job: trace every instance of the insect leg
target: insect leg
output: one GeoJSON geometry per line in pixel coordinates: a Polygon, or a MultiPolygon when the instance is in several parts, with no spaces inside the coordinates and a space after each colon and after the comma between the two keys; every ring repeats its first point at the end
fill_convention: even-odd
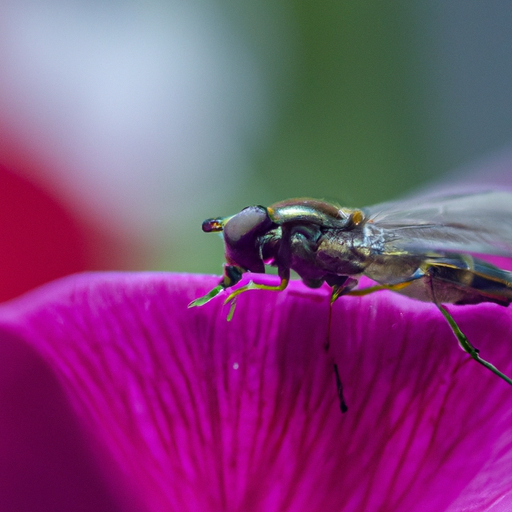
{"type": "MultiPolygon", "coordinates": [[[[391,285],[378,285],[358,290],[352,290],[358,284],[358,280],[353,278],[349,278],[341,283],[332,285],[332,290],[329,314],[329,334],[328,341],[326,345],[326,351],[329,349],[332,311],[333,304],[340,296],[345,295],[363,296],[377,291],[386,290],[397,291],[403,289],[415,280],[421,278],[424,274],[419,268],[418,271],[407,281],[391,285]]],[[[343,413],[347,412],[348,408],[343,393],[343,388],[337,365],[338,364],[334,364],[334,368],[338,398],[341,412],[343,413]]]]}
{"type": "Polygon", "coordinates": [[[348,407],[345,401],[343,393],[343,388],[341,380],[339,374],[337,364],[334,364],[334,370],[336,382],[337,391],[340,407],[340,409],[342,413],[346,413],[348,411],[348,407]]]}
{"type": "Polygon", "coordinates": [[[340,296],[349,294],[352,289],[358,284],[358,280],[347,276],[343,276],[339,283],[333,283],[329,282],[328,284],[331,284],[332,288],[331,298],[330,300],[331,306],[340,296]]]}
{"type": "MultiPolygon", "coordinates": [[[[331,298],[329,304],[329,312],[328,323],[327,340],[324,347],[326,352],[328,352],[330,347],[330,339],[332,320],[333,305],[339,296],[345,294],[359,284],[357,279],[347,276],[330,276],[326,281],[332,288],[331,298]]],[[[345,400],[343,392],[343,387],[337,364],[333,363],[338,398],[341,412],[344,413],[348,411],[348,407],[345,400]]]]}
{"type": "Polygon", "coordinates": [[[283,291],[287,287],[289,280],[282,278],[279,285],[268,285],[256,283],[252,281],[232,292],[225,301],[225,305],[226,304],[232,301],[239,295],[244,292],[251,290],[260,290],[283,291]]]}
{"type": "MultiPolygon", "coordinates": [[[[341,412],[344,413],[348,411],[348,407],[345,400],[343,392],[343,387],[341,379],[339,373],[338,367],[336,363],[333,364],[334,369],[336,386],[338,399],[341,412]]],[[[327,339],[326,343],[324,347],[327,353],[329,351],[330,343],[330,338],[332,315],[332,311],[333,303],[332,298],[329,304],[329,309],[328,330],[327,339]]]]}
{"type": "Polygon", "coordinates": [[[462,350],[468,354],[472,358],[509,384],[512,385],[512,380],[490,363],[479,356],[479,351],[473,346],[462,332],[453,318],[443,305],[436,302],[434,302],[447,321],[457,339],[462,350]]]}
{"type": "Polygon", "coordinates": [[[328,330],[327,340],[325,344],[325,349],[327,353],[330,346],[330,338],[332,315],[332,308],[334,303],[341,295],[345,294],[352,289],[358,284],[358,280],[349,276],[328,276],[325,281],[331,286],[332,290],[329,305],[328,330]]]}
{"type": "Polygon", "coordinates": [[[225,304],[231,303],[230,311],[227,318],[229,322],[232,318],[234,311],[236,303],[236,299],[240,294],[250,290],[262,290],[279,291],[283,291],[287,286],[289,282],[289,279],[284,279],[282,278],[279,285],[268,285],[256,283],[252,281],[232,292],[227,298],[224,303],[225,304]]]}
{"type": "Polygon", "coordinates": [[[346,295],[357,296],[363,296],[379,291],[383,290],[398,291],[410,285],[417,278],[415,277],[414,279],[395,284],[391,285],[377,285],[357,290],[352,290],[345,293],[346,295]]]}
{"type": "Polygon", "coordinates": [[[341,290],[337,295],[334,300],[341,295],[363,296],[379,291],[384,290],[395,291],[399,292],[401,290],[405,288],[415,281],[424,277],[425,275],[425,270],[419,267],[412,275],[400,282],[392,284],[381,284],[361,289],[356,290],[352,290],[353,286],[349,286],[347,290],[341,290]]]}
{"type": "Polygon", "coordinates": [[[473,359],[502,379],[509,384],[512,385],[512,379],[511,379],[493,365],[479,356],[479,351],[470,342],[458,326],[451,314],[448,311],[445,306],[439,303],[435,296],[434,280],[437,269],[435,265],[429,265],[426,272],[430,278],[430,287],[432,295],[432,300],[444,317],[448,323],[458,341],[460,347],[465,352],[473,359]]]}
{"type": "Polygon", "coordinates": [[[229,322],[232,318],[236,304],[236,299],[240,294],[250,290],[259,290],[282,291],[286,288],[289,282],[289,276],[290,272],[289,269],[280,270],[279,274],[281,278],[279,285],[269,285],[256,283],[252,281],[232,292],[227,298],[223,304],[231,304],[230,310],[228,314],[227,319],[229,322]]]}
{"type": "Polygon", "coordinates": [[[241,268],[233,265],[225,265],[224,270],[224,275],[220,283],[214,288],[209,292],[203,296],[191,302],[188,306],[188,308],[200,306],[204,305],[227,288],[233,286],[240,281],[243,272],[241,268]]]}

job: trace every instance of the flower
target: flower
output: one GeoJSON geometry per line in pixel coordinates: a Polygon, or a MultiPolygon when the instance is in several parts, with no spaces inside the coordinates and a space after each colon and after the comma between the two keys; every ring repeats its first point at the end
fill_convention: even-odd
{"type": "MultiPolygon", "coordinates": [[[[283,511],[374,511],[509,510],[512,466],[512,388],[461,352],[450,329],[436,308],[386,291],[363,297],[343,297],[334,304],[330,324],[328,290],[311,290],[294,281],[285,292],[253,291],[240,296],[233,320],[227,323],[221,297],[199,308],[187,309],[187,304],[215,285],[217,278],[193,275],[104,273],[76,275],[56,281],[0,307],[0,487],[0,509],[10,510],[283,511]],[[349,409],[345,415],[340,412],[333,367],[337,363],[349,409]]],[[[508,309],[491,303],[448,308],[483,356],[507,374],[512,374],[512,315],[508,309]]]]}

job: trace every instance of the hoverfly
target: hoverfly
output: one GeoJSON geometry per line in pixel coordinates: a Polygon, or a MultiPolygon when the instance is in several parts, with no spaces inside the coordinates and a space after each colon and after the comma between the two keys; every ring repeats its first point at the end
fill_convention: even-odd
{"type": "Polygon", "coordinates": [[[361,209],[351,209],[312,199],[293,199],[277,203],[269,207],[249,206],[233,216],[204,220],[202,227],[204,232],[223,232],[226,262],[221,283],[206,295],[193,301],[188,307],[201,306],[223,291],[237,284],[245,272],[265,273],[265,265],[276,266],[281,284],[273,286],[250,282],[230,293],[225,302],[231,304],[230,319],[238,296],[248,290],[259,289],[283,291],[290,280],[290,271],[294,270],[308,287],[315,288],[327,283],[332,289],[331,304],[342,295],[364,295],[381,290],[391,290],[415,299],[434,303],[448,322],[462,349],[474,359],[512,386],[512,380],[490,363],[483,359],[461,331],[443,304],[472,304],[491,302],[507,307],[512,301],[512,273],[477,258],[472,254],[507,256],[512,258],[512,193],[503,191],[489,191],[471,194],[451,194],[386,203],[361,209]],[[360,276],[365,276],[377,283],[369,288],[356,289],[360,276]]]}

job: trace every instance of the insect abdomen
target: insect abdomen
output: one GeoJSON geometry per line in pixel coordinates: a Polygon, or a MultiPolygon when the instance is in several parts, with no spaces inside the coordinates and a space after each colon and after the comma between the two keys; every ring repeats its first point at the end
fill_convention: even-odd
{"type": "MultiPolygon", "coordinates": [[[[457,304],[475,304],[483,302],[494,302],[505,306],[512,302],[512,273],[498,268],[484,261],[472,258],[472,264],[470,268],[458,268],[454,265],[443,261],[431,264],[431,276],[436,286],[450,286],[459,291],[462,295],[459,299],[450,301],[457,304]]],[[[456,257],[451,261],[457,261],[456,257]]],[[[462,255],[461,259],[467,258],[462,255]]]]}

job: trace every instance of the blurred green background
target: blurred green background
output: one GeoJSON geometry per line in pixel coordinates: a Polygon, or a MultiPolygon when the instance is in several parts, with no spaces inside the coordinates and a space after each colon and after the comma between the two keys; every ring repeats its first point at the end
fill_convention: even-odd
{"type": "MultiPolygon", "coordinates": [[[[307,196],[336,201],[347,206],[363,206],[395,198],[426,183],[441,179],[444,173],[509,143],[512,125],[509,120],[512,91],[508,86],[511,51],[507,28],[512,21],[509,5],[500,1],[487,6],[461,2],[348,1],[287,1],[277,6],[270,2],[237,2],[223,0],[222,8],[256,56],[272,90],[274,122],[261,143],[251,148],[251,165],[245,183],[221,205],[207,212],[198,207],[204,217],[229,215],[250,204],[268,205],[286,198],[307,196]]],[[[187,251],[161,263],[166,268],[218,273],[223,260],[221,238],[200,233],[201,216],[196,216],[195,223],[187,224],[187,251]]]]}
{"type": "MultiPolygon", "coordinates": [[[[390,199],[439,175],[448,162],[435,162],[436,156],[428,147],[428,130],[422,106],[422,69],[417,60],[418,10],[409,2],[384,2],[376,1],[354,2],[328,1],[311,2],[300,0],[286,2],[278,8],[266,1],[266,9],[254,2],[223,2],[223,9],[252,48],[272,90],[275,121],[261,144],[252,149],[252,165],[245,184],[223,204],[205,216],[230,215],[250,204],[268,205],[287,198],[304,196],[332,200],[347,206],[362,206],[390,199]]],[[[223,260],[222,242],[218,236],[201,234],[199,217],[191,225],[187,243],[192,251],[162,262],[166,268],[218,273],[223,260]]]]}
{"type": "Polygon", "coordinates": [[[75,269],[94,268],[155,269],[219,274],[224,260],[221,237],[200,231],[204,218],[231,215],[252,204],[268,205],[287,198],[308,196],[360,207],[392,199],[443,178],[446,172],[508,147],[512,137],[512,7],[508,0],[487,3],[462,0],[419,2],[394,1],[222,0],[106,0],[102,2],[49,0],[43,4],[30,0],[4,0],[0,5],[0,163],[45,190],[73,216],[93,226],[111,246],[104,246],[92,238],[79,243],[105,256],[92,265],[87,262],[75,269]],[[19,159],[30,154],[30,167],[19,159]]]}

